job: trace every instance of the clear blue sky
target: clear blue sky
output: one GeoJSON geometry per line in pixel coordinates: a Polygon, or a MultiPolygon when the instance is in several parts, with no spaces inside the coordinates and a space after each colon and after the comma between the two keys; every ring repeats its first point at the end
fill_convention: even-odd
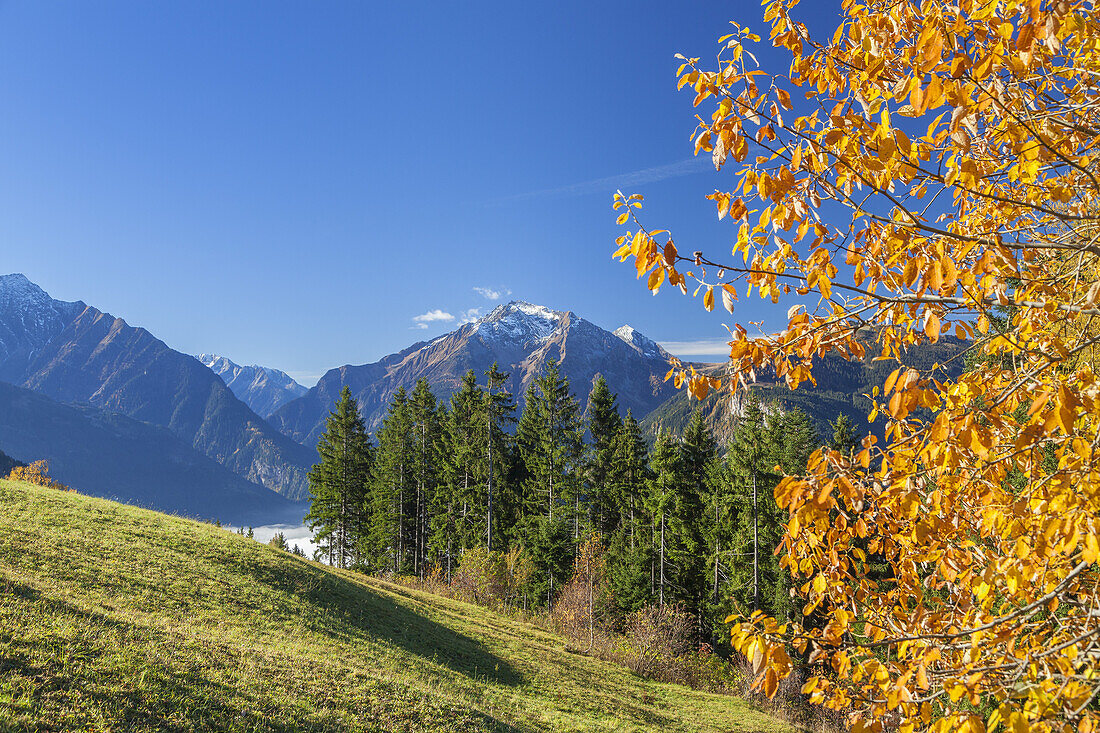
{"type": "MultiPolygon", "coordinates": [[[[691,157],[692,96],[675,90],[675,52],[712,58],[731,18],[763,31],[758,2],[675,2],[148,2],[5,2],[0,11],[0,273],[23,272],[58,299],[80,299],[146,328],[180,351],[213,352],[286,370],[307,384],[330,367],[369,361],[454,328],[468,308],[485,313],[495,304],[474,290],[481,287],[578,314],[610,330],[626,322],[660,342],[721,341],[730,318],[674,292],[650,297],[628,266],[610,260],[616,229],[610,207],[613,189],[646,194],[650,222],[673,230],[682,249],[724,250],[734,231],[718,223],[706,194],[730,180],[691,157]],[[457,317],[418,328],[413,318],[437,309],[457,317]]],[[[802,15],[814,31],[836,27],[833,2],[808,4],[802,15]]],[[[784,315],[756,302],[735,313],[738,319],[777,322],[784,315]]]]}

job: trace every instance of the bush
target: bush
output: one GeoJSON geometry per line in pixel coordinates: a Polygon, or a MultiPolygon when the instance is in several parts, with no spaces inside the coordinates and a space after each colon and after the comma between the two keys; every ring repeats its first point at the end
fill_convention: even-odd
{"type": "Polygon", "coordinates": [[[13,481],[19,481],[62,490],[69,490],[67,486],[49,477],[48,472],[48,462],[44,460],[36,460],[28,466],[15,466],[6,478],[13,481]]]}
{"type": "Polygon", "coordinates": [[[560,590],[551,612],[551,622],[555,630],[576,641],[587,640],[588,648],[592,648],[597,627],[603,632],[603,619],[608,618],[607,610],[612,604],[611,592],[606,579],[606,553],[597,537],[588,537],[578,548],[572,577],[560,590]]]}
{"type": "Polygon", "coordinates": [[[521,594],[521,590],[527,583],[534,571],[534,567],[529,558],[519,546],[513,546],[508,552],[489,551],[481,547],[465,549],[459,559],[459,567],[453,574],[450,585],[451,593],[457,598],[489,607],[510,607],[516,604],[521,594]]]}

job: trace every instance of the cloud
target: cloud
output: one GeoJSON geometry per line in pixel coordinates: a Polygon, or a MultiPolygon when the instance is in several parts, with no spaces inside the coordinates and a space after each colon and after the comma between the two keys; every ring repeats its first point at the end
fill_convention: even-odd
{"type": "Polygon", "coordinates": [[[668,341],[659,343],[666,351],[676,356],[717,356],[728,357],[730,349],[729,344],[729,339],[701,339],[685,341],[668,341]]]}
{"type": "Polygon", "coordinates": [[[709,156],[699,156],[669,164],[643,169],[576,183],[562,187],[533,191],[506,197],[489,202],[496,205],[537,198],[565,197],[598,194],[610,195],[617,189],[627,189],[646,184],[702,172],[713,167],[709,156]]]}
{"type": "Polygon", "coordinates": [[[436,322],[449,322],[455,320],[455,316],[449,313],[437,308],[420,315],[413,317],[414,324],[411,328],[418,329],[427,329],[429,323],[436,322]]]}
{"type": "Polygon", "coordinates": [[[491,301],[495,301],[501,298],[510,295],[512,291],[506,288],[496,289],[475,286],[473,290],[486,299],[491,301]]]}
{"type": "Polygon", "coordinates": [[[463,324],[475,322],[480,316],[480,308],[469,308],[462,313],[459,318],[461,323],[463,324]]]}

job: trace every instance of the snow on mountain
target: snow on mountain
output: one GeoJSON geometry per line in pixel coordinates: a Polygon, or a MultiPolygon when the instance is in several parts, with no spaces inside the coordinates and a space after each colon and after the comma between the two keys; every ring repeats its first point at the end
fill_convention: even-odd
{"type": "Polygon", "coordinates": [[[86,307],[83,302],[66,302],[55,300],[21,273],[0,275],[0,379],[11,379],[22,372],[29,360],[63,330],[65,326],[81,313],[86,307]]]}
{"type": "Polygon", "coordinates": [[[196,358],[220,376],[234,394],[258,414],[266,418],[281,406],[292,400],[305,394],[308,390],[282,371],[257,365],[243,366],[237,364],[225,357],[212,354],[200,354],[196,358]]]}
{"type": "Polygon", "coordinates": [[[645,357],[668,359],[668,353],[655,342],[628,325],[624,325],[614,331],[613,334],[635,349],[645,357]]]}
{"type": "Polygon", "coordinates": [[[426,379],[437,397],[446,400],[459,386],[466,371],[471,369],[481,382],[485,370],[495,363],[510,376],[506,387],[521,401],[526,390],[543,371],[548,361],[556,360],[581,404],[585,404],[595,376],[602,375],[617,394],[621,411],[631,410],[641,418],[676,390],[663,379],[668,370],[668,356],[657,344],[633,329],[611,333],[569,311],[559,311],[519,300],[500,305],[480,319],[427,342],[416,343],[375,363],[331,369],[306,395],[279,408],[268,420],[286,435],[306,445],[315,445],[328,413],[343,386],[348,385],[360,405],[368,429],[377,428],[396,389],[412,390],[418,379],[426,379]]]}
{"type": "Polygon", "coordinates": [[[567,314],[544,307],[520,301],[514,301],[496,307],[493,311],[475,322],[473,330],[487,343],[505,341],[528,343],[536,343],[544,341],[551,335],[567,314]]]}

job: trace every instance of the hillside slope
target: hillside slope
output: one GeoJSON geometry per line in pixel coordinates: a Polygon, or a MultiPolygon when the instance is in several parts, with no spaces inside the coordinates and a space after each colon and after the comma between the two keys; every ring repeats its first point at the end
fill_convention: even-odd
{"type": "MultiPolygon", "coordinates": [[[[0,382],[0,444],[11,456],[25,462],[46,458],[53,478],[78,488],[83,493],[190,517],[228,522],[239,526],[289,522],[298,523],[308,511],[308,505],[292,502],[274,491],[244,479],[193,448],[169,430],[88,405],[65,405],[35,392],[0,382]]],[[[6,476],[11,468],[0,454],[0,477],[6,476]]]]}
{"type": "Polygon", "coordinates": [[[640,680],[623,669],[566,651],[562,640],[529,626],[469,605],[414,592],[302,560],[215,527],[71,493],[0,480],[0,730],[465,731],[740,731],[770,733],[791,730],[738,700],[640,680]]]}

